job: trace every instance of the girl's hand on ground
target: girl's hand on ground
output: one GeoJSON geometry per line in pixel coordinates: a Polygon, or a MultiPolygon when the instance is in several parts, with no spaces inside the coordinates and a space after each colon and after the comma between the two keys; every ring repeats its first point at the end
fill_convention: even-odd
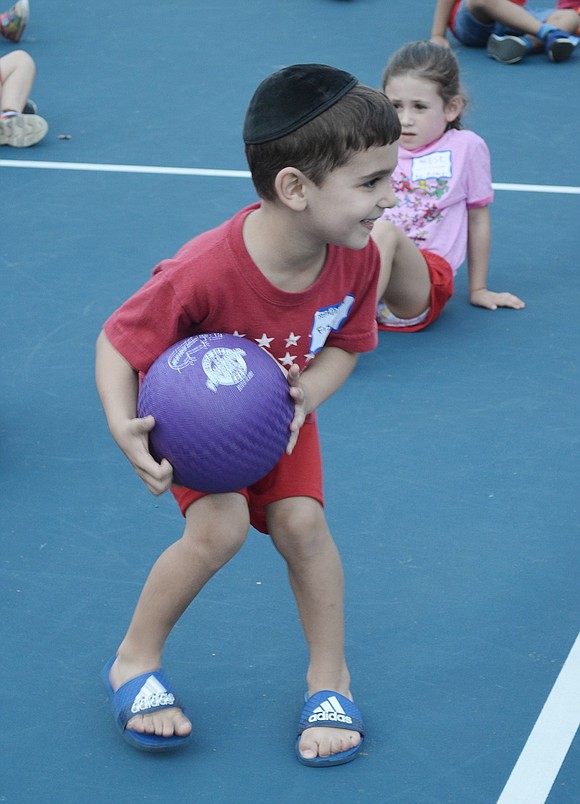
{"type": "Polygon", "coordinates": [[[300,380],[300,372],[298,366],[292,365],[287,373],[287,378],[290,389],[290,395],[294,403],[294,417],[290,425],[291,435],[286,450],[286,454],[291,454],[297,441],[300,429],[304,422],[306,417],[305,402],[305,393],[300,380]]]}
{"type": "Polygon", "coordinates": [[[485,288],[471,292],[470,299],[471,304],[495,311],[499,307],[506,307],[514,309],[524,309],[525,303],[516,296],[508,292],[501,293],[490,291],[485,288]]]}

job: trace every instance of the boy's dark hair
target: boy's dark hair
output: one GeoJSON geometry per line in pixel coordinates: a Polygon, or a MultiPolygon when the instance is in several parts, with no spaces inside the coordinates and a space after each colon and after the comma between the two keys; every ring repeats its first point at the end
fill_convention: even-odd
{"type": "Polygon", "coordinates": [[[378,147],[393,143],[399,139],[401,130],[397,112],[383,93],[359,83],[330,108],[293,132],[281,138],[260,144],[246,144],[245,151],[255,188],[260,198],[267,200],[276,200],[275,177],[285,167],[294,167],[302,172],[316,185],[321,186],[329,173],[347,163],[353,155],[374,146],[378,147]]]}
{"type": "MultiPolygon", "coordinates": [[[[400,75],[411,73],[420,78],[428,80],[436,85],[439,95],[446,105],[453,97],[460,96],[465,104],[467,97],[460,80],[460,68],[457,58],[451,49],[429,41],[413,41],[401,47],[392,55],[383,72],[382,85],[384,91],[389,80],[400,75]]],[[[462,129],[461,114],[456,119],[447,125],[447,129],[462,129]]]]}

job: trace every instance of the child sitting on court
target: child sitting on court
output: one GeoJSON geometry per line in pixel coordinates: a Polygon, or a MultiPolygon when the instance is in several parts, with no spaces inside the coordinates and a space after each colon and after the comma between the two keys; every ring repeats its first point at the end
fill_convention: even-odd
{"type": "Polygon", "coordinates": [[[570,57],[579,41],[574,35],[578,27],[578,16],[574,11],[558,9],[536,10],[528,7],[526,0],[437,0],[432,26],[431,39],[439,45],[449,46],[445,35],[448,27],[462,44],[472,47],[486,47],[489,56],[503,63],[510,64],[517,63],[531,53],[546,52],[552,62],[561,62],[570,57]]]}
{"type": "Polygon", "coordinates": [[[392,182],[397,201],[396,208],[386,210],[381,221],[377,222],[372,235],[381,250],[382,261],[377,318],[380,329],[410,331],[421,330],[438,317],[453,292],[454,276],[467,255],[470,303],[493,311],[499,307],[523,308],[525,303],[511,293],[490,291],[487,287],[488,263],[491,237],[489,207],[493,198],[488,147],[480,136],[461,127],[461,114],[465,104],[457,59],[451,50],[428,41],[410,42],[395,52],[384,71],[383,88],[398,113],[402,128],[397,165],[392,182]]]}
{"type": "Polygon", "coordinates": [[[7,145],[15,147],[27,147],[35,144],[44,138],[48,130],[48,124],[42,117],[35,113],[36,107],[29,99],[29,95],[35,76],[35,65],[33,60],[26,51],[16,50],[0,58],[0,145],[7,145]]]}
{"type": "Polygon", "coordinates": [[[295,407],[287,451],[271,473],[251,487],[233,493],[207,494],[181,487],[171,489],[185,518],[184,535],[161,555],[150,572],[124,639],[102,673],[123,737],[139,749],[164,751],[180,747],[188,740],[193,726],[160,669],[164,645],[175,623],[212,576],[241,549],[251,524],[268,535],[286,562],[310,653],[307,693],[294,749],[300,762],[313,766],[341,764],[354,758],[362,747],[363,723],[352,698],[343,642],[343,576],[340,558],[324,517],[320,452],[314,410],[346,381],[360,353],[375,348],[377,341],[375,318],[379,254],[370,236],[373,223],[394,200],[390,178],[395,167],[400,126],[396,112],[384,94],[360,84],[352,74],[320,64],[285,67],[261,82],[250,103],[243,128],[247,159],[260,201],[242,210],[226,223],[191,240],[173,258],[158,264],[151,279],[107,320],[97,342],[96,382],[113,437],[149,490],[158,495],[172,486],[172,468],[166,460],[157,463],[148,451],[148,433],[154,426],[153,417],[136,418],[138,373],[145,373],[160,353],[183,337],[206,332],[240,333],[262,345],[288,372],[289,392],[295,407]]]}

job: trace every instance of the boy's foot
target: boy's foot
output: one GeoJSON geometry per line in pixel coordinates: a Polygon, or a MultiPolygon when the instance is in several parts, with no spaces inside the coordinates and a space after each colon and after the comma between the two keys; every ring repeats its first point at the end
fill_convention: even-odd
{"type": "Polygon", "coordinates": [[[486,49],[489,56],[505,64],[512,64],[521,61],[530,51],[530,43],[526,38],[515,35],[507,35],[491,34],[488,40],[486,49]]]}
{"type": "Polygon", "coordinates": [[[48,130],[48,125],[45,119],[35,114],[17,114],[12,116],[0,117],[0,145],[7,145],[18,148],[31,146],[37,143],[44,138],[48,130]]]}
{"type": "Polygon", "coordinates": [[[28,0],[18,0],[9,10],[0,14],[0,32],[5,38],[15,42],[19,42],[24,32],[29,16],[29,4],[28,0]]]}
{"type": "Polygon", "coordinates": [[[138,668],[132,671],[122,668],[119,658],[112,657],[103,670],[102,677],[112,702],[119,728],[125,739],[137,748],[148,751],[166,751],[181,747],[189,741],[193,725],[186,716],[168,681],[161,670],[147,671],[141,674],[138,668]]]}
{"type": "Polygon", "coordinates": [[[354,759],[362,749],[364,729],[361,713],[351,699],[331,690],[322,690],[307,698],[301,716],[296,743],[296,756],[302,764],[319,767],[343,764],[354,759]]]}
{"type": "Polygon", "coordinates": [[[569,58],[580,41],[578,38],[558,29],[555,29],[550,31],[544,39],[545,49],[549,57],[552,62],[560,62],[569,58]]]}

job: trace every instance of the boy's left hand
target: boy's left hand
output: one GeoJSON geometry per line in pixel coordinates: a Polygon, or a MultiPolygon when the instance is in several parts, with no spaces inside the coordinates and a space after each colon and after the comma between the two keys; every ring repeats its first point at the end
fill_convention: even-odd
{"type": "Polygon", "coordinates": [[[490,291],[486,288],[470,292],[470,300],[471,304],[495,311],[499,307],[507,307],[515,309],[524,309],[525,303],[516,296],[508,292],[501,293],[490,291]]]}
{"type": "Polygon", "coordinates": [[[304,422],[306,417],[305,402],[305,392],[300,379],[301,377],[299,367],[293,364],[287,372],[287,380],[290,387],[289,391],[294,403],[294,417],[290,425],[291,435],[286,450],[287,455],[291,454],[297,441],[300,429],[304,422]]]}

